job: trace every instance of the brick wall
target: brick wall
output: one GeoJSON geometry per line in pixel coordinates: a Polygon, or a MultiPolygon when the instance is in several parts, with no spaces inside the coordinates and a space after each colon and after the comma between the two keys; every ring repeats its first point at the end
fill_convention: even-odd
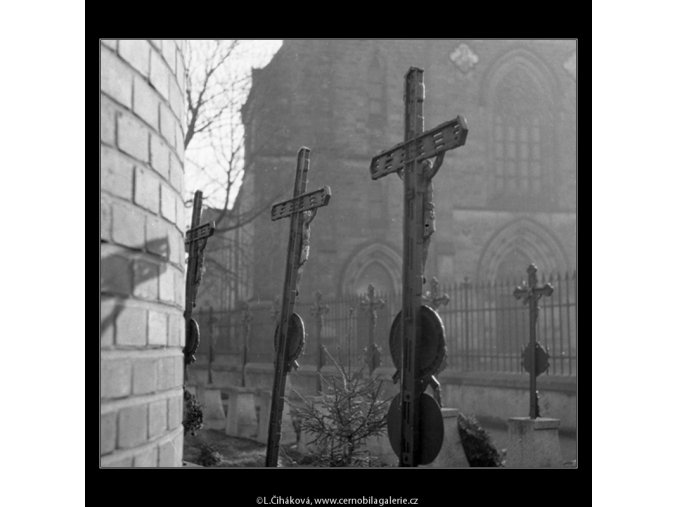
{"type": "Polygon", "coordinates": [[[100,445],[101,465],[105,467],[126,466],[181,466],[183,430],[182,423],[183,346],[184,270],[183,152],[185,72],[182,41],[162,40],[101,40],[101,47],[101,320],[101,392],[100,445]]]}

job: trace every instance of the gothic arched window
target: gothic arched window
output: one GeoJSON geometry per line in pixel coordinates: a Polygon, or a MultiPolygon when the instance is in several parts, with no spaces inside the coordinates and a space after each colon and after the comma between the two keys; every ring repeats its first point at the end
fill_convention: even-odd
{"type": "Polygon", "coordinates": [[[494,190],[497,201],[502,204],[519,206],[544,205],[548,200],[549,174],[547,160],[552,134],[550,116],[546,102],[540,89],[523,67],[517,67],[501,79],[496,89],[493,111],[493,157],[495,172],[494,190]]]}
{"type": "Polygon", "coordinates": [[[376,55],[372,60],[369,67],[367,77],[367,100],[368,126],[374,128],[381,128],[385,126],[386,120],[386,108],[385,67],[379,58],[376,55]]]}

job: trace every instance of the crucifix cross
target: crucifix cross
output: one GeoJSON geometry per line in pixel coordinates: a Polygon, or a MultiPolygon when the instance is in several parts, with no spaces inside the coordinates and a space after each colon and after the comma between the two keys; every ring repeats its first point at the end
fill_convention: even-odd
{"type": "Polygon", "coordinates": [[[523,283],[512,292],[516,299],[522,299],[525,305],[529,304],[529,344],[526,352],[528,361],[524,362],[530,364],[529,372],[530,378],[530,418],[533,419],[540,417],[540,412],[538,404],[538,393],[536,389],[536,378],[540,372],[539,369],[539,363],[547,362],[547,353],[545,360],[539,359],[538,355],[539,349],[536,342],[536,325],[539,311],[538,304],[539,299],[544,296],[548,297],[552,295],[553,291],[552,285],[548,283],[538,288],[537,281],[537,267],[531,263],[527,269],[528,277],[527,285],[523,283]]]}
{"type": "Polygon", "coordinates": [[[204,270],[204,254],[208,238],[215,233],[215,222],[200,224],[202,209],[202,191],[198,190],[194,193],[191,227],[186,233],[185,242],[185,247],[188,257],[186,273],[185,304],[184,316],[186,328],[186,343],[184,349],[184,364],[188,365],[195,361],[195,353],[199,345],[199,328],[196,321],[191,316],[196,303],[197,290],[202,278],[204,270]]]}
{"type": "Polygon", "coordinates": [[[401,344],[401,419],[400,466],[418,466],[419,457],[419,403],[424,387],[416,377],[417,363],[416,353],[417,345],[420,341],[420,312],[424,280],[423,276],[430,238],[434,231],[434,205],[432,199],[432,179],[441,166],[446,152],[465,144],[468,131],[466,120],[461,116],[425,132],[423,111],[424,93],[423,70],[411,67],[405,77],[405,133],[403,142],[373,158],[370,167],[371,178],[375,180],[397,171],[404,181],[403,260],[403,274],[401,344]],[[433,157],[435,161],[432,165],[425,160],[433,157]]]}
{"type": "Polygon", "coordinates": [[[306,193],[310,149],[303,147],[298,150],[296,173],[292,199],[274,205],[270,213],[273,221],[286,217],[291,218],[285,275],[280,313],[280,321],[276,331],[275,342],[277,346],[267,445],[266,467],[276,467],[278,459],[286,375],[294,361],[290,356],[289,338],[292,321],[299,322],[303,333],[302,319],[294,313],[294,306],[298,291],[298,283],[300,279],[302,267],[308,259],[309,252],[310,224],[319,208],[327,205],[331,196],[331,189],[327,186],[319,190],[306,193]]]}
{"type": "Polygon", "coordinates": [[[385,306],[385,301],[380,298],[376,298],[375,293],[375,289],[373,285],[369,283],[367,296],[362,298],[360,302],[360,308],[369,312],[368,346],[365,351],[366,360],[370,374],[381,364],[380,357],[380,349],[375,342],[375,331],[377,319],[377,311],[385,306]]]}

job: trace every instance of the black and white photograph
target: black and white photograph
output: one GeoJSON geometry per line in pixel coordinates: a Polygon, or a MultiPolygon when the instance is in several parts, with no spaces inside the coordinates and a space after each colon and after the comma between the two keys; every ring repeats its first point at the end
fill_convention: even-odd
{"type": "Polygon", "coordinates": [[[189,40],[101,39],[100,44],[100,173],[101,305],[100,466],[105,467],[280,467],[577,468],[577,161],[577,40],[573,39],[390,39],[189,40]]]}

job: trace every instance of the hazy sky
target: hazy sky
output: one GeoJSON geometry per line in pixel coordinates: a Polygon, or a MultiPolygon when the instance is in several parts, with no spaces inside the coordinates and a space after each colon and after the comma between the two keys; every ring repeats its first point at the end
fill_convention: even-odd
{"type": "MultiPolygon", "coordinates": [[[[217,134],[220,140],[224,140],[227,148],[231,127],[237,137],[242,135],[242,126],[240,122],[239,108],[245,101],[251,85],[250,77],[252,68],[261,68],[268,64],[274,55],[282,45],[282,40],[242,40],[232,55],[228,58],[227,63],[216,77],[219,83],[225,84],[235,79],[246,78],[246,86],[235,98],[236,103],[232,113],[228,116],[233,119],[235,123],[232,127],[225,124],[219,129],[217,134]]],[[[185,186],[184,199],[190,199],[196,190],[202,190],[205,198],[204,205],[211,207],[222,208],[225,204],[225,190],[221,187],[225,180],[225,172],[219,165],[207,136],[201,139],[196,137],[191,142],[185,154],[186,159],[185,168],[185,186]]],[[[193,53],[199,56],[199,49],[210,41],[187,41],[196,49],[193,53]]],[[[189,217],[191,212],[189,207],[187,212],[189,217]]],[[[194,64],[199,66],[199,61],[194,64]]]]}

